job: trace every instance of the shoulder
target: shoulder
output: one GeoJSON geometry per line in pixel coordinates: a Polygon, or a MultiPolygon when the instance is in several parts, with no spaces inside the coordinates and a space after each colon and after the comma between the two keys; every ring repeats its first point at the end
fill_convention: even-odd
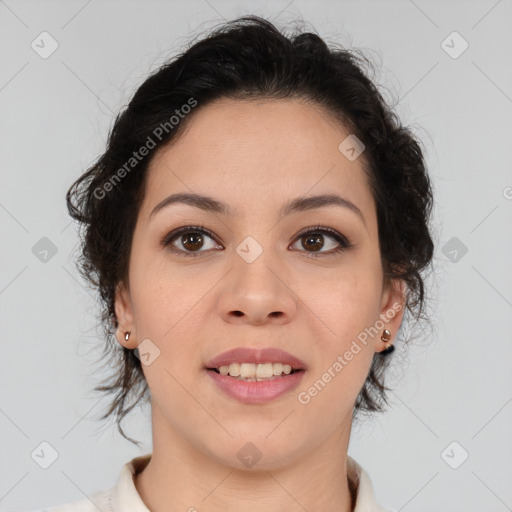
{"type": "Polygon", "coordinates": [[[397,512],[389,508],[384,507],[376,501],[376,499],[372,482],[368,474],[360,464],[349,455],[347,458],[347,474],[349,481],[349,483],[355,504],[353,512],[397,512]]]}
{"type": "Polygon", "coordinates": [[[80,499],[64,503],[59,505],[31,511],[29,512],[98,512],[98,509],[104,512],[111,512],[111,489],[99,491],[87,497],[80,499]]]}
{"type": "Polygon", "coordinates": [[[63,503],[57,506],[48,507],[30,511],[31,512],[125,512],[129,510],[131,512],[149,512],[139,495],[133,481],[133,476],[144,468],[151,458],[151,454],[147,454],[135,458],[125,464],[120,471],[116,484],[112,486],[76,500],[63,503]]]}

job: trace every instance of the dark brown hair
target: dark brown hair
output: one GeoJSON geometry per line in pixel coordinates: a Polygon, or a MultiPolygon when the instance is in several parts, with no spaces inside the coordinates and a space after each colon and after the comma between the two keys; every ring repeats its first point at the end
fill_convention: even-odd
{"type": "MultiPolygon", "coordinates": [[[[115,119],[104,154],[70,187],[66,197],[69,213],[81,226],[81,252],[77,266],[83,276],[99,293],[103,307],[101,321],[106,341],[104,348],[109,366],[116,369],[111,379],[94,389],[114,396],[109,409],[100,419],[116,414],[119,433],[134,444],[140,444],[124,435],[120,421],[143,399],[149,399],[148,387],[136,352],[120,346],[115,337],[117,325],[114,304],[116,285],[128,279],[128,266],[132,237],[139,209],[143,198],[148,165],[157,150],[175,139],[194,116],[194,109],[203,108],[215,99],[301,98],[326,110],[365,145],[363,160],[377,209],[380,251],[384,274],[388,280],[401,279],[407,286],[405,317],[419,321],[423,316],[426,297],[422,272],[432,262],[433,246],[429,225],[432,203],[432,190],[420,146],[409,129],[403,127],[363,68],[372,64],[356,51],[326,44],[316,33],[298,31],[288,37],[267,20],[254,16],[246,16],[223,24],[150,75],[138,89],[126,108],[115,119]],[[126,403],[132,395],[135,399],[129,407],[126,403]]],[[[383,411],[388,388],[384,385],[384,373],[390,358],[376,353],[366,380],[356,400],[355,411],[383,411]]]]}

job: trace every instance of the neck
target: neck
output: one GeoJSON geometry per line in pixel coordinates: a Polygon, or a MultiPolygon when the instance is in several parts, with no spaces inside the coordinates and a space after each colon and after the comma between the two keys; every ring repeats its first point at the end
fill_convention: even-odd
{"type": "Polygon", "coordinates": [[[242,509],[246,512],[258,512],[264,507],[265,512],[294,512],[301,509],[310,512],[333,509],[340,512],[353,512],[356,490],[347,477],[347,452],[350,433],[350,426],[342,432],[337,432],[320,445],[297,451],[298,455],[283,462],[274,459],[266,464],[258,464],[250,469],[241,469],[217,459],[205,450],[191,444],[186,438],[170,428],[168,423],[163,423],[157,408],[153,407],[153,453],[150,461],[144,470],[134,477],[135,486],[143,501],[151,512],[176,512],[185,510],[206,509],[210,512],[238,512],[242,509]]]}

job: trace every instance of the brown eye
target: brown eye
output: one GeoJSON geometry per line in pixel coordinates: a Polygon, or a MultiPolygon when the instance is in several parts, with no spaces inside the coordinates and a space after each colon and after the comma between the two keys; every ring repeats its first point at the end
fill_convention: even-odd
{"type": "Polygon", "coordinates": [[[302,243],[303,247],[307,249],[311,249],[313,251],[318,251],[322,248],[324,244],[323,239],[323,235],[306,235],[302,236],[302,243]]]}
{"type": "MultiPolygon", "coordinates": [[[[195,226],[184,226],[173,231],[164,237],[160,244],[173,253],[185,256],[198,256],[206,252],[210,249],[223,249],[221,245],[216,245],[213,233],[203,227],[195,226]]],[[[298,235],[296,245],[300,240],[300,245],[305,252],[315,257],[332,255],[346,250],[352,246],[347,238],[335,230],[321,226],[304,231],[298,235]],[[331,241],[326,243],[326,239],[331,241]]]]}
{"type": "Polygon", "coordinates": [[[344,251],[351,247],[351,245],[348,239],[335,230],[321,226],[317,226],[316,228],[304,231],[298,235],[301,246],[305,249],[307,253],[319,253],[311,255],[315,257],[330,255],[344,251]],[[322,251],[326,245],[325,240],[326,238],[332,241],[327,243],[327,250],[322,251]]]}
{"type": "Polygon", "coordinates": [[[173,231],[164,237],[160,244],[171,252],[186,256],[198,256],[210,249],[218,247],[214,241],[214,236],[210,231],[202,227],[194,226],[185,226],[173,231]]]}
{"type": "Polygon", "coordinates": [[[189,233],[181,236],[181,243],[185,249],[192,251],[196,251],[201,248],[204,242],[201,234],[195,233],[189,233]]]}

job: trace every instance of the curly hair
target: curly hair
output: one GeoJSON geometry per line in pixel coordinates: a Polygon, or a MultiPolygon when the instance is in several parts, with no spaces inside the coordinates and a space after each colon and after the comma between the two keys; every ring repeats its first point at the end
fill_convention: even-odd
{"type": "MultiPolygon", "coordinates": [[[[80,225],[80,254],[77,264],[79,272],[100,295],[102,308],[100,325],[105,336],[104,354],[114,374],[94,390],[114,396],[103,419],[115,414],[119,433],[133,444],[140,444],[124,434],[121,423],[126,414],[150,394],[137,352],[120,346],[114,335],[118,326],[115,310],[115,294],[118,283],[127,281],[132,238],[139,209],[144,196],[148,165],[157,150],[177,138],[194,116],[194,112],[217,99],[263,99],[300,98],[325,109],[365,145],[362,159],[377,209],[378,232],[383,272],[386,280],[399,279],[406,284],[405,316],[418,321],[423,318],[426,295],[422,273],[431,263],[434,246],[429,228],[433,198],[432,189],[419,143],[408,128],[403,127],[363,68],[371,62],[361,52],[327,44],[316,34],[299,30],[288,37],[270,22],[257,16],[244,16],[223,24],[151,74],[137,90],[126,108],[117,115],[109,135],[105,152],[68,190],[66,197],[69,213],[80,225]],[[127,401],[133,395],[136,401],[128,408],[127,401]],[[147,153],[151,147],[151,154],[144,158],[138,156],[147,153]]],[[[354,412],[384,411],[387,402],[384,375],[390,359],[376,352],[366,380],[356,400],[354,412]]]]}

